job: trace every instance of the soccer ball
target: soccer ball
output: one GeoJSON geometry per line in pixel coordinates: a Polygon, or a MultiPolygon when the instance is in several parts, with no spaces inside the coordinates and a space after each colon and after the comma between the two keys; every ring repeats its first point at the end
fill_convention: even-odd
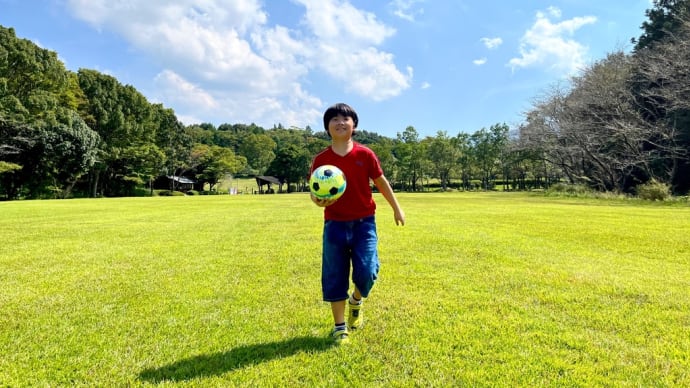
{"type": "Polygon", "coordinates": [[[309,186],[312,194],[319,199],[323,199],[336,200],[342,196],[346,188],[346,179],[344,173],[338,167],[331,165],[322,165],[315,169],[312,174],[309,181],[309,186]]]}

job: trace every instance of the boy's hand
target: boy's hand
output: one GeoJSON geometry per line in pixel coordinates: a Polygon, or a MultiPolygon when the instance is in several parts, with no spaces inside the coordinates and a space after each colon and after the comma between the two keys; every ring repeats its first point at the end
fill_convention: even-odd
{"type": "Polygon", "coordinates": [[[403,211],[401,210],[397,210],[395,211],[394,212],[394,216],[396,224],[397,225],[405,226],[405,215],[403,211]]]}
{"type": "Polygon", "coordinates": [[[310,195],[311,199],[317,206],[322,207],[326,207],[334,203],[337,200],[329,199],[322,199],[315,197],[311,192],[310,195]]]}

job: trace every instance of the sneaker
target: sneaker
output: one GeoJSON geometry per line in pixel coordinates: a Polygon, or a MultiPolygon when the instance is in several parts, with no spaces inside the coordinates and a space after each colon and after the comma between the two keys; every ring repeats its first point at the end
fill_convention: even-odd
{"type": "Polygon", "coordinates": [[[345,328],[334,328],[331,334],[332,338],[334,339],[335,343],[339,345],[342,344],[349,342],[349,335],[347,327],[343,327],[345,328]]]}
{"type": "Polygon", "coordinates": [[[364,322],[362,308],[362,303],[356,304],[352,304],[348,301],[349,310],[348,319],[348,326],[350,330],[355,330],[363,328],[364,322]]]}

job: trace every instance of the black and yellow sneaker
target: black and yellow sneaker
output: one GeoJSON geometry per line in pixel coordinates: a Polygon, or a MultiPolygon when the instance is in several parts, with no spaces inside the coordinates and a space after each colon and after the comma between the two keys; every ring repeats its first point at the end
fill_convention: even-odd
{"type": "Polygon", "coordinates": [[[338,326],[333,329],[331,335],[334,341],[337,345],[345,344],[345,343],[349,342],[349,334],[348,330],[346,326],[338,326]]]}
{"type": "Polygon", "coordinates": [[[348,329],[353,330],[361,329],[364,325],[364,321],[362,308],[362,304],[361,302],[357,304],[353,304],[348,301],[349,312],[348,315],[348,329]]]}

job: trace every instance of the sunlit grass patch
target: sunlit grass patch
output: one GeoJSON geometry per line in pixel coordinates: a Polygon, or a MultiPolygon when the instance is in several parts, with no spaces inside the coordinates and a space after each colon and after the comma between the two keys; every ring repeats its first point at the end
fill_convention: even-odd
{"type": "Polygon", "coordinates": [[[3,246],[0,256],[1,309],[0,326],[0,383],[9,386],[131,386],[159,384],[211,386],[224,385],[396,386],[427,385],[595,385],[682,386],[690,383],[690,330],[689,261],[690,208],[576,198],[549,198],[515,193],[405,193],[397,195],[407,214],[407,226],[396,227],[386,201],[377,195],[381,264],[380,278],[365,306],[366,326],[346,348],[333,347],[327,336],[332,324],[328,305],[321,301],[319,277],[322,215],[305,194],[169,197],[0,203],[3,246]]]}

